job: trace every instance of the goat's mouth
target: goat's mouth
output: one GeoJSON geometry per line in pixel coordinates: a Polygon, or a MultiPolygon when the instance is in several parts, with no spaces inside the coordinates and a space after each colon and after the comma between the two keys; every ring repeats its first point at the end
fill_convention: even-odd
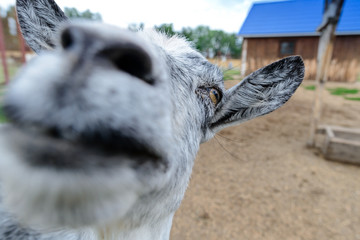
{"type": "Polygon", "coordinates": [[[16,151],[21,154],[28,164],[35,167],[47,167],[59,170],[76,170],[89,171],[101,168],[109,168],[123,165],[128,167],[135,168],[142,166],[144,164],[151,164],[155,167],[161,167],[166,169],[167,166],[161,153],[147,144],[133,137],[131,137],[119,131],[107,129],[103,129],[100,131],[86,131],[82,133],[75,134],[70,131],[59,130],[55,127],[46,128],[34,125],[30,126],[19,125],[9,125],[6,130],[9,141],[17,148],[16,151]]]}
{"type": "Polygon", "coordinates": [[[166,183],[168,174],[167,162],[163,156],[151,148],[135,139],[131,139],[114,133],[112,138],[100,138],[94,133],[86,139],[85,136],[74,139],[68,139],[59,130],[25,126],[16,124],[1,126],[0,144],[2,148],[0,162],[0,175],[6,198],[6,207],[25,224],[35,228],[39,226],[50,229],[67,226],[78,227],[100,225],[124,218],[131,209],[139,196],[146,195],[166,183]],[[116,144],[109,145],[109,141],[118,140],[116,144]],[[127,144],[120,144],[126,140],[127,144]]]}

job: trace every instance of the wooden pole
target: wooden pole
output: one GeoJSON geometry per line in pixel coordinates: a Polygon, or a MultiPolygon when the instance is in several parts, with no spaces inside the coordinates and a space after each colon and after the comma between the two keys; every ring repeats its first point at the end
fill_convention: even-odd
{"type": "Polygon", "coordinates": [[[3,30],[2,19],[0,14],[0,51],[3,68],[4,76],[5,76],[5,80],[4,84],[7,84],[9,80],[8,65],[7,67],[6,54],[5,43],[3,30]]]}
{"type": "Polygon", "coordinates": [[[310,134],[308,142],[308,146],[313,147],[315,146],[315,135],[320,121],[322,108],[322,96],[323,92],[328,76],[328,71],[332,56],[334,46],[335,38],[335,32],[339,19],[344,1],[345,0],[325,0],[325,9],[321,25],[316,29],[321,33],[320,36],[318,49],[317,62],[317,70],[315,82],[316,87],[314,103],[313,104],[312,117],[310,125],[310,134]]]}
{"type": "Polygon", "coordinates": [[[242,52],[241,69],[241,76],[244,77],[246,76],[247,60],[247,50],[248,40],[245,38],[243,41],[242,48],[242,52]]]}

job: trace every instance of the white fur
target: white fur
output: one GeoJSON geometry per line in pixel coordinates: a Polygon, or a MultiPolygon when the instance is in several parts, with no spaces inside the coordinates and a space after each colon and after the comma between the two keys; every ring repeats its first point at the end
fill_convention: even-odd
{"type": "Polygon", "coordinates": [[[117,240],[121,239],[158,240],[168,240],[170,233],[172,219],[182,200],[189,181],[195,157],[201,143],[208,140],[223,127],[239,123],[273,111],[286,102],[301,82],[303,75],[303,64],[299,57],[286,58],[257,71],[229,90],[225,90],[221,71],[193,49],[191,44],[179,36],[170,37],[152,30],[135,33],[98,23],[67,23],[54,29],[49,28],[53,23],[64,21],[63,17],[57,18],[53,13],[48,23],[45,17],[53,12],[63,16],[50,0],[18,0],[18,10],[23,32],[30,46],[42,54],[27,64],[12,82],[5,97],[5,110],[13,123],[0,128],[0,237],[21,240],[52,240],[56,239],[79,240],[117,240]],[[120,61],[127,49],[123,46],[131,46],[134,51],[124,60],[150,64],[137,71],[146,71],[144,76],[134,76],[128,66],[120,61]],[[211,101],[209,89],[216,89],[223,96],[216,104],[211,101]],[[70,46],[60,42],[66,31],[70,32],[70,46]],[[45,51],[51,45],[57,46],[52,52],[45,51]],[[49,134],[54,128],[59,136],[49,134]],[[148,82],[148,77],[152,78],[153,82],[148,82]]]}

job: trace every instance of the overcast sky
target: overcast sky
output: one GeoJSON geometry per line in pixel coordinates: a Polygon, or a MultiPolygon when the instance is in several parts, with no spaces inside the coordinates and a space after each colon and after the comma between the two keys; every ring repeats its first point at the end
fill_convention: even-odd
{"type": "MultiPolygon", "coordinates": [[[[181,30],[182,27],[195,27],[199,25],[206,25],[213,29],[223,30],[230,33],[237,33],[241,26],[251,6],[255,2],[272,1],[270,0],[176,0],[119,0],[56,0],[61,8],[68,7],[74,7],[81,11],[88,9],[93,12],[99,12],[102,16],[104,22],[126,28],[130,23],[144,23],[146,27],[151,27],[165,23],[173,23],[175,30],[181,30]]],[[[14,4],[16,0],[1,0],[0,7],[6,7],[10,4],[14,4]]]]}

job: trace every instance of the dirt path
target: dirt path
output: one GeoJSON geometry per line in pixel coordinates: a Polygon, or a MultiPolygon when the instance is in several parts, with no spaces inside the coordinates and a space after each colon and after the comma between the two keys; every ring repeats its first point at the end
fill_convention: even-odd
{"type": "MultiPolygon", "coordinates": [[[[171,236],[171,240],[202,239],[245,239],[278,240],[291,239],[318,240],[339,239],[360,240],[360,166],[356,166],[326,161],[317,153],[304,147],[308,136],[312,100],[314,92],[300,87],[296,94],[284,107],[269,115],[223,131],[214,139],[207,143],[203,144],[197,158],[191,181],[183,203],[175,216],[171,236]]],[[[324,123],[345,126],[360,127],[360,102],[345,100],[341,97],[325,93],[324,123]]],[[[235,83],[227,80],[227,86],[235,83]]]]}

